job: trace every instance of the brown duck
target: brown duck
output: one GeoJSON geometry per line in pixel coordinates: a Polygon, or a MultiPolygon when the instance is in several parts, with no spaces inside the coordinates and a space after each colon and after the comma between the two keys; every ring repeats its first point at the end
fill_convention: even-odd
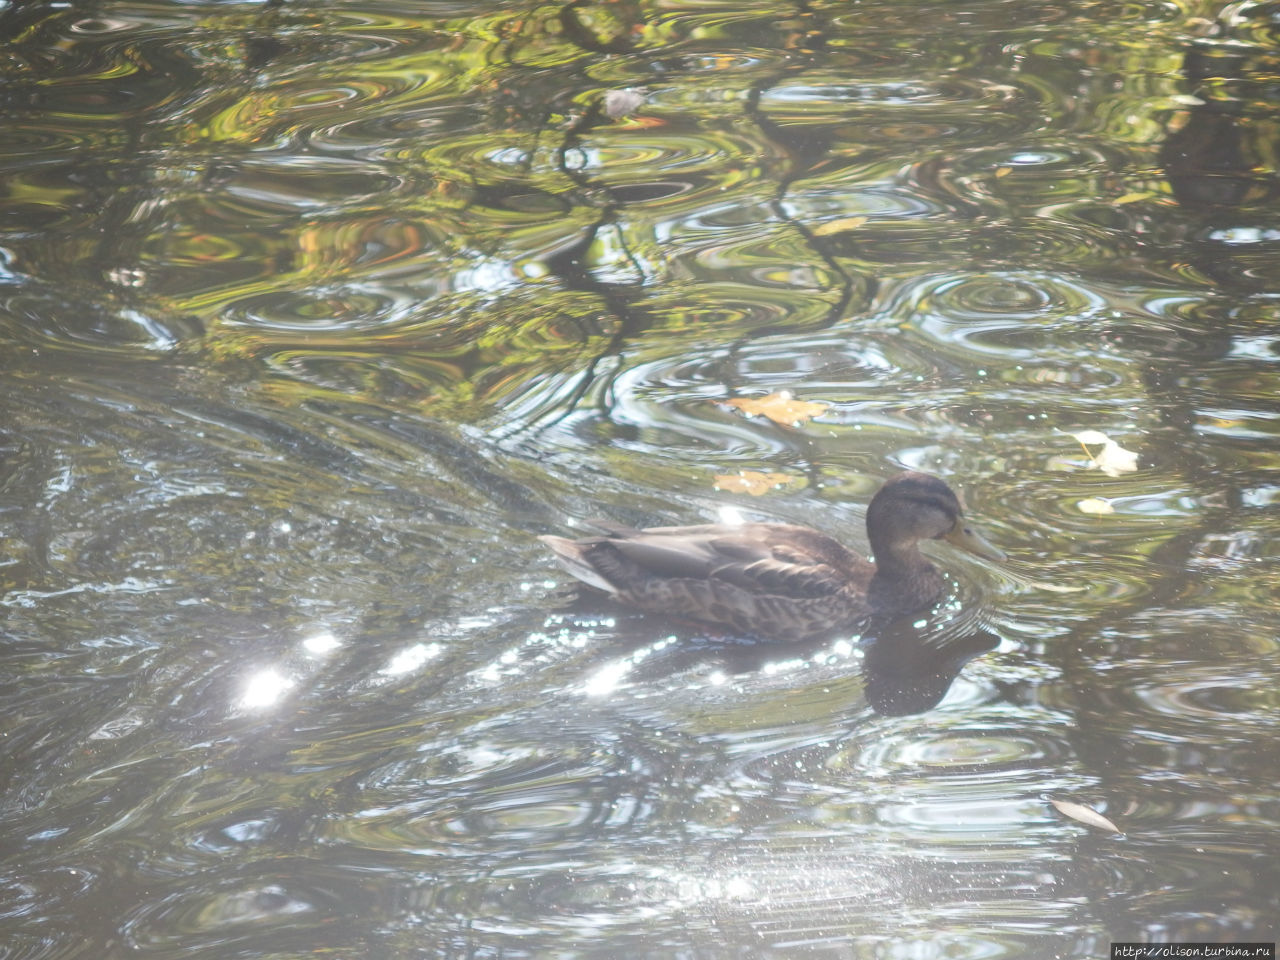
{"type": "Polygon", "coordinates": [[[636,529],[596,522],[605,535],[576,540],[550,535],[540,537],[572,576],[646,612],[687,617],[767,639],[798,640],[836,633],[870,617],[897,617],[930,607],[945,589],[943,577],[918,549],[920,539],[944,539],[987,559],[1003,559],[1003,554],[965,524],[959,500],[943,480],[925,473],[905,472],[888,480],[872,499],[865,518],[874,564],[827,536],[807,527],[786,524],[704,525],[636,529]]]}

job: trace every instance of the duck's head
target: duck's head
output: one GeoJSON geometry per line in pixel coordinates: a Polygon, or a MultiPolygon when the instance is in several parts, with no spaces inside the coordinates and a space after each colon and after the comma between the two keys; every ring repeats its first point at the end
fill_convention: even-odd
{"type": "Polygon", "coordinates": [[[924,539],[944,539],[978,556],[993,560],[1004,560],[1004,554],[988,542],[975,530],[966,524],[959,499],[943,480],[925,473],[908,471],[889,479],[873,498],[869,506],[866,519],[869,541],[878,564],[914,549],[915,544],[924,539]]]}

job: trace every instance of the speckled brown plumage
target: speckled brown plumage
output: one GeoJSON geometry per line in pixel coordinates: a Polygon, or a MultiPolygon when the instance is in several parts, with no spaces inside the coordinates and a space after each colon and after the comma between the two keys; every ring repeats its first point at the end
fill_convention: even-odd
{"type": "Polygon", "coordinates": [[[568,573],[642,611],[687,617],[769,639],[799,640],[848,630],[871,615],[895,616],[922,610],[936,601],[945,584],[940,574],[918,549],[919,539],[944,537],[981,555],[998,558],[1000,553],[963,525],[960,503],[945,482],[924,473],[906,472],[891,479],[877,492],[867,511],[868,534],[877,563],[871,563],[824,534],[806,527],[782,524],[712,525],[634,529],[600,522],[604,535],[575,540],[552,536],[541,536],[568,573]]]}

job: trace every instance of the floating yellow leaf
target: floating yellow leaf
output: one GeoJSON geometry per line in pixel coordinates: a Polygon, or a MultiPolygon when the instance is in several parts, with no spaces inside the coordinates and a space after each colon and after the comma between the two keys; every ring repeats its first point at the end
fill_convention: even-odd
{"type": "Polygon", "coordinates": [[[856,216],[828,221],[817,226],[812,231],[814,236],[827,236],[853,230],[865,224],[869,218],[862,216],[856,216]]]}
{"type": "Polygon", "coordinates": [[[1096,497],[1092,497],[1081,500],[1077,502],[1077,508],[1084,513],[1094,515],[1107,515],[1115,513],[1114,508],[1109,501],[1103,498],[1096,497]]]}
{"type": "Polygon", "coordinates": [[[721,402],[737,408],[748,416],[764,416],[777,423],[788,425],[795,425],[820,415],[826,411],[829,405],[824,403],[798,400],[788,391],[784,390],[757,398],[732,398],[721,402]]]}
{"type": "Polygon", "coordinates": [[[1099,430],[1086,430],[1072,434],[1081,444],[1095,466],[1111,477],[1116,477],[1124,473],[1135,472],[1138,468],[1137,462],[1138,458],[1137,453],[1124,448],[1099,430]],[[1101,445],[1102,449],[1096,454],[1090,451],[1088,447],[1101,445]]]}
{"type": "Polygon", "coordinates": [[[994,175],[998,178],[1006,176],[1012,171],[1012,167],[1004,166],[995,168],[994,175]]]}
{"type": "Polygon", "coordinates": [[[1111,821],[1087,806],[1069,801],[1063,801],[1051,798],[1050,803],[1063,815],[1080,822],[1100,829],[1115,833],[1121,833],[1120,829],[1111,821]]]}
{"type": "Polygon", "coordinates": [[[782,473],[765,473],[757,471],[741,471],[736,474],[715,476],[715,489],[728,492],[744,492],[754,496],[759,496],[782,485],[794,482],[795,478],[782,473]]]}
{"type": "Polygon", "coordinates": [[[1131,192],[1118,197],[1115,201],[1116,204],[1127,204],[1151,198],[1154,194],[1150,192],[1131,192]]]}

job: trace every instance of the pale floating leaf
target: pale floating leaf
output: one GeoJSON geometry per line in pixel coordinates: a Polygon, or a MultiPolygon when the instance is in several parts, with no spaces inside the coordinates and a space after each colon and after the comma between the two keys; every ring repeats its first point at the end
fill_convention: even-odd
{"type": "Polygon", "coordinates": [[[753,496],[759,496],[780,486],[794,482],[795,478],[782,473],[765,473],[757,471],[741,471],[737,474],[717,475],[714,479],[715,489],[727,492],[747,493],[753,496]]]}
{"type": "Polygon", "coordinates": [[[1091,445],[1105,444],[1110,442],[1110,438],[1103,432],[1096,430],[1085,430],[1071,434],[1080,444],[1091,445]]]}
{"type": "Polygon", "coordinates": [[[1104,446],[1102,451],[1093,458],[1098,467],[1109,476],[1116,477],[1124,473],[1135,472],[1138,468],[1138,453],[1125,449],[1113,441],[1108,441],[1104,446]]]}
{"type": "Polygon", "coordinates": [[[1006,166],[996,167],[993,174],[998,178],[1006,176],[1012,171],[1012,167],[1006,166]]]}
{"type": "Polygon", "coordinates": [[[1113,514],[1115,511],[1111,503],[1107,499],[1096,497],[1091,497],[1078,501],[1077,507],[1082,513],[1099,516],[1113,514]]]}
{"type": "Polygon", "coordinates": [[[642,92],[632,88],[610,90],[605,93],[603,99],[603,106],[605,114],[611,119],[618,119],[634,112],[645,102],[645,96],[642,92]]]}
{"type": "Polygon", "coordinates": [[[1088,588],[1084,586],[1072,586],[1041,581],[1026,580],[1027,585],[1049,592],[1064,594],[1069,593],[1082,592],[1088,588]]]}
{"type": "Polygon", "coordinates": [[[1135,191],[1123,195],[1117,198],[1114,202],[1117,204],[1127,204],[1152,198],[1154,194],[1148,191],[1135,191]]]}
{"type": "Polygon", "coordinates": [[[856,216],[828,221],[817,226],[812,231],[814,236],[828,236],[853,230],[865,224],[869,218],[862,216],[856,216]]]}
{"type": "Polygon", "coordinates": [[[1124,473],[1135,472],[1138,468],[1138,453],[1123,448],[1103,432],[1095,430],[1084,430],[1071,435],[1084,446],[1094,464],[1110,477],[1117,477],[1124,473]],[[1087,447],[1101,445],[1103,449],[1096,454],[1089,451],[1087,447]]]}
{"type": "Polygon", "coordinates": [[[757,398],[735,398],[719,401],[739,409],[748,416],[764,416],[777,423],[787,425],[795,425],[820,415],[826,411],[829,405],[824,403],[798,400],[788,391],[784,390],[757,398]]]}
{"type": "Polygon", "coordinates": [[[1112,821],[1089,807],[1069,801],[1064,801],[1050,798],[1050,802],[1059,812],[1065,816],[1090,826],[1110,832],[1117,833],[1122,832],[1112,821]]]}

